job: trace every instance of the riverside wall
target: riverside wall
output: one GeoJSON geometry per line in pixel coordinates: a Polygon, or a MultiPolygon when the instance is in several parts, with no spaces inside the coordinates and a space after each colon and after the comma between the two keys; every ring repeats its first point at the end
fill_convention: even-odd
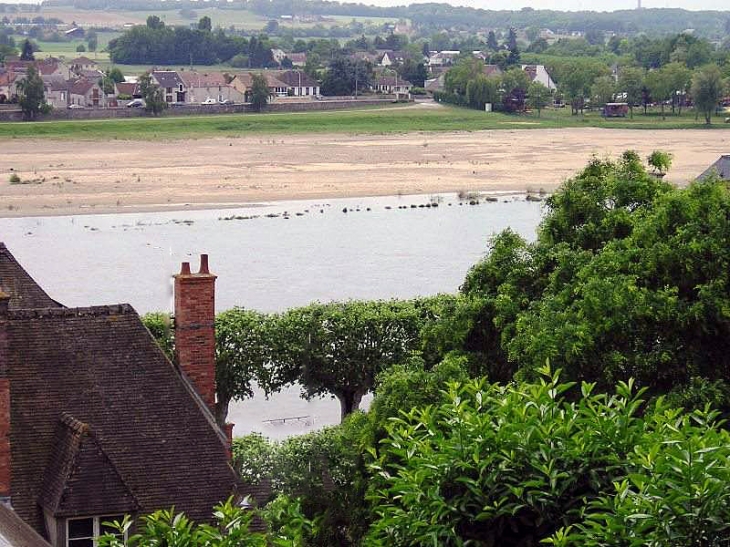
{"type": "MultiPolygon", "coordinates": [[[[339,110],[370,106],[377,106],[395,103],[395,98],[371,98],[363,99],[341,98],[329,98],[325,100],[302,101],[298,102],[291,101],[273,102],[266,106],[265,112],[294,112],[339,110]]],[[[147,117],[152,116],[141,108],[115,107],[117,108],[61,109],[55,110],[48,114],[39,116],[36,121],[71,120],[113,119],[147,117]]],[[[250,104],[235,104],[233,105],[185,105],[170,107],[163,112],[162,117],[193,115],[250,113],[255,111],[250,104]]],[[[0,122],[8,122],[23,121],[22,112],[16,108],[0,108],[0,122]]]]}

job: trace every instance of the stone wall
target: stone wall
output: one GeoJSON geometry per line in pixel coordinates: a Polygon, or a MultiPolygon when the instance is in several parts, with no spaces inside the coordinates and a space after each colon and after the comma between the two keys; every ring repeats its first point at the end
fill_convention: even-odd
{"type": "MultiPolygon", "coordinates": [[[[298,102],[274,102],[266,106],[266,112],[291,112],[314,111],[349,109],[366,106],[386,105],[394,102],[394,98],[343,99],[335,99],[306,101],[298,102]]],[[[63,120],[74,120],[107,119],[141,117],[151,116],[141,108],[118,107],[103,109],[57,109],[47,115],[39,116],[38,121],[63,120]]],[[[236,104],[234,105],[184,105],[171,107],[164,111],[163,117],[186,115],[227,114],[253,112],[250,104],[236,104]]],[[[19,109],[6,110],[0,109],[0,122],[17,121],[22,121],[22,114],[19,109]]]]}

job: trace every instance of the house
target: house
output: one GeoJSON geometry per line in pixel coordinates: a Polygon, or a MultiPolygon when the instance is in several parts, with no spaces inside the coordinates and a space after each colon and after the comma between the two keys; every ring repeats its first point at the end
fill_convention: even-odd
{"type": "Polygon", "coordinates": [[[722,154],[719,159],[701,174],[696,180],[703,180],[713,175],[717,175],[721,180],[730,181],[730,154],[722,154]]]}
{"type": "Polygon", "coordinates": [[[0,546],[7,547],[52,547],[41,536],[26,523],[10,508],[3,504],[0,504],[0,546]]]}
{"type": "Polygon", "coordinates": [[[373,81],[373,90],[379,93],[398,94],[408,94],[413,86],[409,81],[402,78],[398,78],[397,76],[382,76],[373,81]]]}
{"type": "Polygon", "coordinates": [[[426,91],[430,93],[439,92],[444,91],[445,87],[445,80],[446,72],[443,72],[435,78],[426,80],[424,86],[426,91]]]}
{"type": "Polygon", "coordinates": [[[245,491],[230,462],[232,426],[218,427],[212,411],[215,404],[215,350],[214,309],[216,276],[209,272],[207,256],[202,254],[198,273],[192,273],[189,263],[183,263],[180,273],[174,276],[176,345],[176,364],[169,361],[129,304],[68,308],[51,298],[29,275],[5,246],[0,242],[0,497],[24,522],[54,547],[95,546],[93,537],[104,531],[103,522],[129,513],[134,519],[159,509],[174,508],[196,521],[210,521],[212,508],[222,500],[255,492],[245,491]]]}
{"type": "Polygon", "coordinates": [[[98,81],[81,79],[69,81],[69,105],[77,105],[85,107],[102,107],[106,106],[105,101],[105,96],[101,87],[98,81]]]}
{"type": "MultiPolygon", "coordinates": [[[[281,81],[271,73],[265,71],[257,74],[263,75],[266,80],[269,91],[269,99],[273,100],[277,97],[287,97],[289,86],[285,83],[281,81]]],[[[253,80],[253,76],[257,73],[245,72],[236,75],[231,82],[232,86],[245,97],[244,102],[249,102],[253,80]]]]}
{"type": "Polygon", "coordinates": [[[170,103],[183,103],[187,102],[187,89],[184,82],[177,71],[162,70],[160,71],[152,71],[150,75],[153,83],[157,85],[163,90],[165,102],[170,103]]]}
{"type": "Polygon", "coordinates": [[[121,96],[126,97],[137,98],[141,98],[141,92],[139,88],[139,84],[136,82],[119,82],[115,84],[115,94],[117,97],[121,96]]]}
{"type": "Polygon", "coordinates": [[[77,73],[81,70],[99,70],[99,65],[94,61],[84,56],[79,57],[74,59],[69,63],[69,67],[72,72],[77,73]]]}
{"type": "Polygon", "coordinates": [[[7,72],[0,74],[0,104],[12,101],[17,95],[17,89],[16,85],[17,81],[21,75],[12,71],[7,71],[7,72]]]}
{"type": "Polygon", "coordinates": [[[527,73],[531,81],[536,81],[542,84],[551,91],[555,91],[557,87],[544,65],[522,65],[521,67],[523,71],[527,73]]]}
{"type": "Polygon", "coordinates": [[[193,104],[198,104],[210,98],[217,100],[219,102],[225,101],[244,102],[244,95],[239,91],[230,85],[223,73],[213,72],[209,73],[205,73],[193,71],[182,71],[177,74],[182,80],[187,90],[187,102],[193,104]]]}
{"type": "Polygon", "coordinates": [[[306,73],[302,71],[297,71],[292,70],[280,72],[276,74],[276,78],[287,86],[287,96],[304,96],[312,97],[320,95],[320,87],[318,82],[306,73]]]}
{"type": "Polygon", "coordinates": [[[292,62],[293,67],[302,67],[306,66],[307,58],[307,53],[289,53],[287,55],[292,62]]]}
{"type": "Polygon", "coordinates": [[[483,73],[486,77],[498,77],[502,75],[502,71],[498,65],[488,64],[484,66],[483,73]]]}
{"type": "Polygon", "coordinates": [[[62,109],[68,106],[70,98],[70,91],[71,85],[67,80],[60,76],[43,76],[42,79],[44,83],[44,91],[46,102],[57,109],[62,109]]]}
{"type": "Polygon", "coordinates": [[[436,67],[449,66],[453,64],[460,54],[460,51],[454,50],[446,50],[439,52],[434,52],[436,51],[430,53],[428,63],[430,67],[436,67]]]}

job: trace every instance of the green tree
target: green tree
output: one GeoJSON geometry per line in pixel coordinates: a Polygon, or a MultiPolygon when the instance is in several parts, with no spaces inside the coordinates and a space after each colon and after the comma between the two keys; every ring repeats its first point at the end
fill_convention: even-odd
{"type": "Polygon", "coordinates": [[[665,119],[665,111],[664,107],[666,102],[670,100],[674,94],[673,82],[664,68],[648,72],[646,77],[645,84],[654,100],[659,102],[661,106],[662,119],[665,119]]]}
{"type": "Polygon", "coordinates": [[[664,66],[662,69],[666,77],[670,83],[671,90],[672,108],[673,113],[677,108],[680,116],[684,102],[684,98],[690,87],[692,79],[692,72],[684,66],[678,63],[671,63],[664,66]]]}
{"type": "Polygon", "coordinates": [[[96,52],[98,45],[98,37],[96,31],[88,31],[86,34],[86,38],[88,51],[92,52],[96,52]]]}
{"type": "Polygon", "coordinates": [[[711,119],[713,114],[724,91],[724,84],[720,70],[716,65],[709,65],[696,71],[692,79],[691,93],[694,100],[695,109],[704,115],[706,124],[711,124],[711,119]]]}
{"type": "Polygon", "coordinates": [[[421,317],[411,302],[381,301],[370,302],[350,301],[344,303],[316,304],[288,311],[282,318],[291,339],[288,362],[293,363],[299,368],[298,378],[307,396],[332,395],[339,400],[343,418],[358,408],[362,397],[372,389],[377,374],[395,364],[404,362],[410,354],[418,348],[421,317]]]}
{"type": "Polygon", "coordinates": [[[276,335],[274,327],[275,318],[252,310],[235,308],[217,315],[215,320],[216,336],[216,419],[220,425],[225,424],[227,418],[229,405],[232,400],[240,400],[253,396],[253,388],[255,383],[266,385],[267,367],[271,367],[272,353],[272,343],[276,335]]]}
{"type": "Polygon", "coordinates": [[[538,117],[542,116],[540,111],[550,103],[551,94],[549,89],[541,83],[537,81],[533,81],[530,85],[527,92],[527,99],[529,106],[538,111],[538,117]]]}
{"type": "Polygon", "coordinates": [[[155,15],[149,15],[146,20],[146,26],[151,29],[156,30],[162,30],[165,26],[164,22],[160,18],[159,16],[155,15]]]}
{"type": "Polygon", "coordinates": [[[591,87],[591,106],[595,106],[600,108],[604,107],[606,103],[613,102],[615,94],[616,87],[614,79],[610,76],[601,76],[596,79],[591,87]]]}
{"type": "Polygon", "coordinates": [[[496,36],[493,30],[490,30],[487,37],[487,45],[488,49],[494,52],[496,52],[499,48],[496,36]]]}
{"type": "Polygon", "coordinates": [[[164,92],[158,85],[153,82],[149,73],[144,73],[139,79],[140,92],[145,102],[145,109],[149,112],[156,116],[158,115],[168,107],[166,100],[165,102],[164,92]]]}
{"type": "Polygon", "coordinates": [[[86,47],[82,44],[80,44],[77,46],[75,51],[78,53],[82,53],[86,51],[86,47]]]}
{"type": "Polygon", "coordinates": [[[629,106],[631,118],[633,119],[633,107],[641,102],[642,94],[642,90],[644,83],[644,73],[640,68],[627,67],[622,69],[619,76],[618,87],[618,92],[625,94],[625,99],[629,106]]]}
{"type": "Polygon", "coordinates": [[[35,66],[29,66],[27,70],[25,78],[21,79],[17,84],[17,88],[19,97],[19,104],[25,118],[32,120],[47,107],[45,100],[44,87],[43,81],[35,66]]]}
{"type": "Polygon", "coordinates": [[[269,97],[269,91],[268,84],[265,77],[261,74],[255,74],[252,78],[252,83],[249,101],[255,110],[260,112],[265,108],[268,103],[269,97]]]}
{"type": "Polygon", "coordinates": [[[35,60],[34,53],[36,49],[33,44],[29,39],[25,39],[21,47],[21,52],[20,61],[31,61],[35,60]]]}
{"type": "Polygon", "coordinates": [[[211,32],[212,30],[212,23],[210,17],[206,16],[204,16],[199,20],[198,25],[198,30],[205,32],[211,32]]]}
{"type": "Polygon", "coordinates": [[[157,343],[163,352],[171,362],[175,362],[174,343],[174,331],[172,325],[172,318],[170,314],[159,312],[146,313],[141,318],[143,323],[157,343]]]}
{"type": "Polygon", "coordinates": [[[124,76],[121,70],[117,67],[111,67],[111,69],[107,72],[107,76],[115,83],[121,83],[125,81],[124,76]]]}
{"type": "Polygon", "coordinates": [[[468,82],[466,88],[466,98],[469,105],[474,109],[484,110],[486,103],[496,104],[499,99],[498,83],[500,81],[496,78],[489,78],[483,75],[478,75],[476,78],[468,82]]]}

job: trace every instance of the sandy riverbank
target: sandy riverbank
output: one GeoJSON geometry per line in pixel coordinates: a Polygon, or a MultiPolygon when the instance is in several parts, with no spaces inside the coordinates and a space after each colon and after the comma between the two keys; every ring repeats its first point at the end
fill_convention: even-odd
{"type": "Polygon", "coordinates": [[[721,154],[730,152],[730,132],[697,130],[648,131],[587,128],[564,129],[530,129],[460,133],[432,133],[379,136],[318,135],[314,136],[223,138],[161,142],[87,142],[39,140],[12,140],[0,144],[0,217],[188,209],[230,206],[264,201],[467,191],[551,190],[584,165],[592,155],[615,155],[626,149],[636,149],[643,157],[656,148],[672,152],[675,159],[668,180],[681,185],[696,177],[721,154]],[[9,179],[14,172],[28,184],[10,184],[9,179]]]}

